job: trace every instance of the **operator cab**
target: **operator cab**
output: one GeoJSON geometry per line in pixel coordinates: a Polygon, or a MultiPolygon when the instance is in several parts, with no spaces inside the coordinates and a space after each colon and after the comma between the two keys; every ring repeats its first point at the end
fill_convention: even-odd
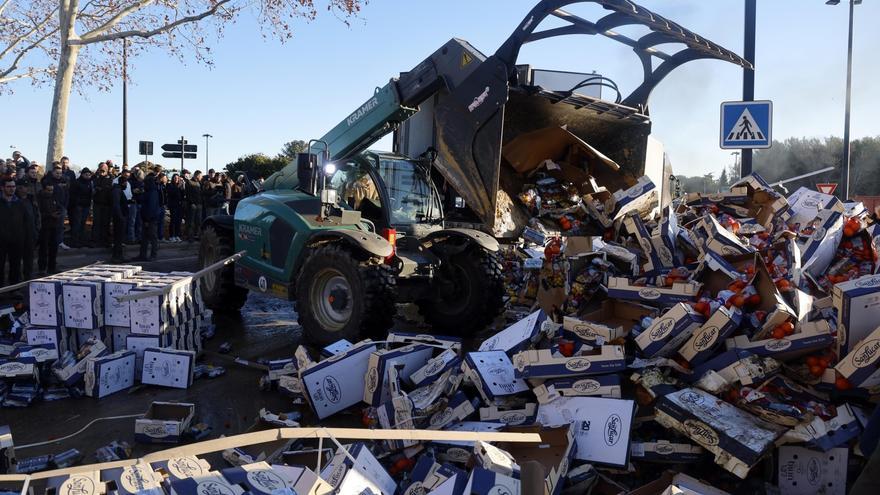
{"type": "Polygon", "coordinates": [[[427,166],[419,161],[388,153],[368,151],[342,162],[337,162],[335,171],[326,177],[326,187],[336,191],[337,206],[359,211],[363,218],[373,223],[378,231],[387,228],[392,228],[405,235],[421,236],[428,232],[442,228],[443,214],[438,193],[429,180],[427,166]]]}

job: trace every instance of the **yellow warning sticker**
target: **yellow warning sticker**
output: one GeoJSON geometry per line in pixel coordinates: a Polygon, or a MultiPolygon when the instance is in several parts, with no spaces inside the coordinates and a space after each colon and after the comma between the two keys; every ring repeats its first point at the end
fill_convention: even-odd
{"type": "Polygon", "coordinates": [[[460,66],[463,68],[472,62],[473,58],[469,53],[465,51],[465,52],[462,53],[460,66]]]}

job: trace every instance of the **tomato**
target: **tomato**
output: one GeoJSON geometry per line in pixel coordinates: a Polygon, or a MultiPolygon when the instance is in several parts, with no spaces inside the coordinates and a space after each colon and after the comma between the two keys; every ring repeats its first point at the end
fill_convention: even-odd
{"type": "Polygon", "coordinates": [[[776,285],[779,290],[784,291],[788,290],[789,289],[791,285],[789,281],[789,280],[783,278],[776,281],[776,285]]]}
{"type": "Polygon", "coordinates": [[[820,359],[815,356],[810,356],[806,358],[806,364],[811,367],[816,366],[820,364],[820,359]]]}
{"type": "Polygon", "coordinates": [[[701,314],[705,314],[709,311],[710,307],[709,303],[706,301],[699,301],[695,303],[694,302],[693,307],[694,311],[699,313],[701,314]]]}
{"type": "Polygon", "coordinates": [[[852,388],[852,384],[849,381],[849,380],[844,377],[840,376],[838,376],[835,381],[835,385],[837,389],[842,390],[847,390],[851,388],[852,388]]]}
{"type": "Polygon", "coordinates": [[[748,297],[748,304],[754,306],[758,306],[761,302],[761,296],[757,294],[754,294],[748,297]]]}
{"type": "Polygon", "coordinates": [[[790,322],[787,321],[780,324],[777,328],[782,328],[783,331],[785,335],[790,335],[794,333],[794,325],[790,322]]]}
{"type": "Polygon", "coordinates": [[[845,226],[843,230],[844,236],[848,237],[852,237],[857,232],[848,226],[845,226]]]}
{"type": "Polygon", "coordinates": [[[830,365],[832,360],[831,357],[825,356],[824,356],[819,359],[819,364],[827,369],[830,365]]]}
{"type": "Polygon", "coordinates": [[[730,304],[738,308],[742,308],[742,307],[745,303],[745,297],[740,294],[736,294],[730,298],[730,304]]]}
{"type": "Polygon", "coordinates": [[[571,357],[574,353],[574,343],[570,341],[565,341],[560,343],[559,343],[558,347],[561,354],[566,357],[571,357]]]}
{"type": "Polygon", "coordinates": [[[559,220],[559,224],[562,229],[566,231],[571,229],[572,224],[571,223],[568,219],[569,218],[562,216],[559,220]]]}
{"type": "Polygon", "coordinates": [[[784,338],[785,336],[783,329],[778,326],[772,330],[772,337],[775,339],[780,340],[784,338]]]}
{"type": "Polygon", "coordinates": [[[820,377],[824,374],[824,369],[820,366],[810,366],[809,370],[811,375],[815,377],[820,377]]]}

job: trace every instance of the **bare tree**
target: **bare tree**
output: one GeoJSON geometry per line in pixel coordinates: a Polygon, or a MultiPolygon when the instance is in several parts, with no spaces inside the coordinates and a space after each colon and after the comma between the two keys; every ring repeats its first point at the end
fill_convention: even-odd
{"type": "Polygon", "coordinates": [[[15,26],[14,30],[0,36],[0,91],[5,82],[26,77],[38,82],[54,79],[54,90],[48,137],[46,164],[62,156],[71,90],[95,85],[100,89],[108,89],[121,75],[121,51],[123,38],[129,41],[129,56],[135,56],[143,50],[154,47],[163,48],[183,61],[187,54],[192,54],[196,60],[211,65],[209,38],[222,36],[224,27],[236,21],[240,14],[251,11],[257,18],[265,36],[273,35],[282,41],[292,38],[294,20],[314,20],[322,6],[345,23],[359,12],[365,0],[196,0],[0,0],[0,27],[15,26]],[[44,66],[21,64],[26,58],[44,62],[44,66]],[[6,58],[11,61],[4,69],[6,58]],[[9,15],[2,13],[9,7],[9,15]]]}

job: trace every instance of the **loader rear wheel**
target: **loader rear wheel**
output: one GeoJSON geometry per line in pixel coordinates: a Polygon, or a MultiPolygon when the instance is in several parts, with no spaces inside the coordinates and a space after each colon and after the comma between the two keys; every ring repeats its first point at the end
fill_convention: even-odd
{"type": "MultiPolygon", "coordinates": [[[[420,312],[433,329],[441,333],[465,335],[469,335],[481,330],[491,323],[503,308],[504,283],[501,264],[495,254],[477,246],[472,246],[462,252],[441,258],[446,260],[439,269],[430,298],[417,301],[420,312]]],[[[442,245],[434,249],[443,249],[442,245]]]]}
{"type": "MultiPolygon", "coordinates": [[[[235,312],[240,310],[246,302],[248,290],[235,285],[233,263],[220,269],[203,276],[200,282],[201,294],[206,307],[216,312],[235,312]]],[[[208,225],[201,232],[199,257],[202,269],[234,254],[234,244],[231,233],[218,229],[212,225],[208,225]]]]}
{"type": "Polygon", "coordinates": [[[297,311],[300,323],[306,336],[310,341],[320,345],[327,345],[342,339],[355,341],[362,337],[385,331],[391,327],[396,307],[395,279],[391,270],[388,266],[372,262],[352,250],[340,245],[328,244],[312,249],[308,254],[299,276],[296,289],[297,311]]]}

